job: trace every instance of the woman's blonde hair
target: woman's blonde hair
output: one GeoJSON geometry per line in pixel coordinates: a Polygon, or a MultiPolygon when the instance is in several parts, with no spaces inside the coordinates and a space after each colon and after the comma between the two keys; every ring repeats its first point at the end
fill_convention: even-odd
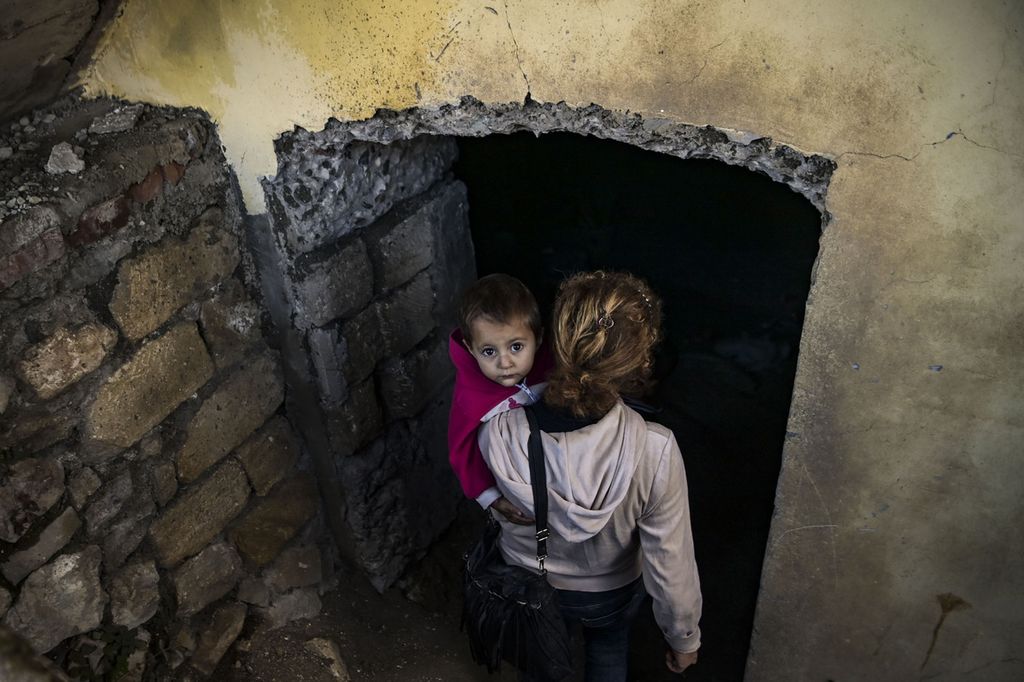
{"type": "Polygon", "coordinates": [[[556,365],[544,395],[547,404],[567,410],[577,417],[590,418],[602,416],[612,408],[621,394],[640,396],[646,388],[651,376],[653,349],[661,337],[661,302],[644,280],[626,273],[596,271],[574,275],[562,283],[555,301],[553,315],[553,347],[556,365]]]}

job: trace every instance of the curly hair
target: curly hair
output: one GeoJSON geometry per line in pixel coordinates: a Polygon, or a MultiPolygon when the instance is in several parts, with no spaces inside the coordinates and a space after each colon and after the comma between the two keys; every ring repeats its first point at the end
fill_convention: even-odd
{"type": "Polygon", "coordinates": [[[596,271],[574,275],[562,283],[555,301],[553,316],[553,344],[556,366],[544,395],[545,402],[582,418],[601,417],[610,410],[621,395],[641,395],[649,383],[653,362],[653,349],[661,337],[661,302],[644,280],[626,273],[596,271]]]}

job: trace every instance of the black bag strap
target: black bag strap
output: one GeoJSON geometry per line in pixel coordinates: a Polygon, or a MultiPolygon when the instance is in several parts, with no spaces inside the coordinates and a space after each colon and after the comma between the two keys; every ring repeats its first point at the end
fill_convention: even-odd
{"type": "Polygon", "coordinates": [[[530,427],[530,434],[528,443],[531,484],[534,501],[534,511],[536,534],[538,566],[542,574],[547,574],[543,563],[547,557],[547,541],[549,534],[547,522],[548,501],[546,479],[546,469],[539,427],[532,406],[523,407],[530,427]]]}

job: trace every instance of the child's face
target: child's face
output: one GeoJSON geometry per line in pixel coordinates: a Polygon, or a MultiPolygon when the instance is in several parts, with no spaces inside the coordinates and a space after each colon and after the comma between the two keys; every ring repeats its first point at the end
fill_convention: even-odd
{"type": "Polygon", "coordinates": [[[488,318],[480,317],[471,322],[471,330],[472,342],[464,341],[484,375],[489,379],[503,386],[510,387],[522,382],[532,368],[539,341],[525,320],[520,320],[510,324],[500,323],[488,318]]]}

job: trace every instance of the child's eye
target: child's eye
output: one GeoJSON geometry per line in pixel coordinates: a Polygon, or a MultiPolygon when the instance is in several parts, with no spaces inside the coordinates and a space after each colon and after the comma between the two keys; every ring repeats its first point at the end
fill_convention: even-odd
{"type": "Polygon", "coordinates": [[[485,357],[492,357],[495,353],[494,349],[489,347],[481,349],[480,354],[485,357]]]}
{"type": "Polygon", "coordinates": [[[521,342],[516,342],[511,345],[511,348],[512,352],[517,352],[521,351],[524,347],[524,344],[521,342]]]}

